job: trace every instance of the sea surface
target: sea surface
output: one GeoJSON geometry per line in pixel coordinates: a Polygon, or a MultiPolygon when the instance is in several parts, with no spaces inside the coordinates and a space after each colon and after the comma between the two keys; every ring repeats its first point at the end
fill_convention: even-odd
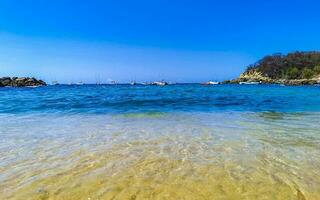
{"type": "Polygon", "coordinates": [[[0,199],[7,200],[136,200],[144,199],[167,200],[270,200],[320,200],[320,86],[285,87],[270,85],[223,85],[203,86],[195,84],[182,84],[162,87],[154,86],[109,85],[55,86],[32,88],[0,88],[0,199]]]}

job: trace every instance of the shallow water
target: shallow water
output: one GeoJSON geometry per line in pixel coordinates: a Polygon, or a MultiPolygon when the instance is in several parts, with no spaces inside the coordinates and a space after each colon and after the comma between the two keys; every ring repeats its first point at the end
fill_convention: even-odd
{"type": "Polygon", "coordinates": [[[242,86],[221,86],[205,87],[194,85],[178,85],[165,87],[97,86],[32,88],[22,89],[4,88],[0,90],[0,199],[132,199],[305,199],[319,200],[320,194],[320,88],[314,87],[242,86]]]}

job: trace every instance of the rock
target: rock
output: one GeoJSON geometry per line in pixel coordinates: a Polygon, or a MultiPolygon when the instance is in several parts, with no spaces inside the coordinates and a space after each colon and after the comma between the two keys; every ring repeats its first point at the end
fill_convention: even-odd
{"type": "Polygon", "coordinates": [[[0,78],[0,83],[2,86],[6,86],[10,85],[12,81],[10,77],[2,77],[4,78],[0,78]]]}
{"type": "Polygon", "coordinates": [[[295,86],[294,85],[298,86],[299,85],[311,85],[318,84],[317,80],[313,79],[296,79],[292,80],[283,80],[279,82],[285,85],[291,85],[295,86]]]}
{"type": "Polygon", "coordinates": [[[44,81],[35,79],[36,78],[20,77],[21,78],[15,77],[12,78],[8,77],[2,77],[4,78],[0,78],[0,87],[4,87],[8,86],[15,87],[20,87],[37,86],[45,86],[47,85],[44,81]]]}
{"type": "Polygon", "coordinates": [[[310,85],[319,84],[320,80],[318,78],[304,79],[272,79],[268,77],[261,75],[263,74],[255,70],[250,70],[243,73],[237,78],[232,80],[228,80],[223,82],[225,84],[237,84],[247,82],[258,82],[264,84],[279,84],[295,86],[304,85],[310,85]]]}

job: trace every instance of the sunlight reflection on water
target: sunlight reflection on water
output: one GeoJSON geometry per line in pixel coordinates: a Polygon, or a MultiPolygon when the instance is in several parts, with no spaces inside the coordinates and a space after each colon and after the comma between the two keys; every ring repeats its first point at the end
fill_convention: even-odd
{"type": "Polygon", "coordinates": [[[244,112],[200,113],[146,113],[101,115],[79,114],[62,115],[56,114],[0,115],[0,199],[133,199],[315,199],[320,199],[320,125],[319,121],[320,113],[287,113],[265,112],[256,113],[244,112]]]}

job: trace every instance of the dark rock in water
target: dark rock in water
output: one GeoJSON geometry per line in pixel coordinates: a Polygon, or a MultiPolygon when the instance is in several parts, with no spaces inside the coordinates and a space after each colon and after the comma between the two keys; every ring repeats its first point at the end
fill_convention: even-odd
{"type": "Polygon", "coordinates": [[[35,79],[36,78],[20,77],[22,78],[14,77],[13,78],[7,77],[2,77],[4,78],[0,78],[0,87],[24,87],[41,86],[45,86],[47,85],[44,81],[35,79]]]}
{"type": "Polygon", "coordinates": [[[4,78],[0,78],[0,84],[3,86],[7,86],[11,84],[12,79],[9,77],[2,77],[4,78]]]}

